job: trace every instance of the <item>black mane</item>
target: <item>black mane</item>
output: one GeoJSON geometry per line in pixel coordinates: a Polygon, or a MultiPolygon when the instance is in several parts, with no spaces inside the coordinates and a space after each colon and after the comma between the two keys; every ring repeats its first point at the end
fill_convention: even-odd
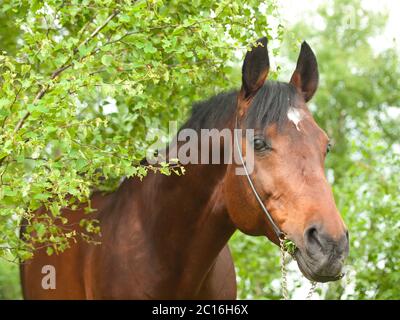
{"type": "MultiPolygon", "coordinates": [[[[271,124],[276,123],[280,126],[287,121],[287,114],[289,107],[297,107],[296,98],[296,90],[294,86],[287,83],[272,81],[267,81],[257,93],[246,116],[245,123],[246,128],[262,129],[271,124]]],[[[191,128],[197,131],[201,129],[222,129],[234,117],[237,104],[237,99],[238,91],[234,90],[225,93],[221,93],[207,100],[194,104],[191,116],[182,128],[191,128]]]]}

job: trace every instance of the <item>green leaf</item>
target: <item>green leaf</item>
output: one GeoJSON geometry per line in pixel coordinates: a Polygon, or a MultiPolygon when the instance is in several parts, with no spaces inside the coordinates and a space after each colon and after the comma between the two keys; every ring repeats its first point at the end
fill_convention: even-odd
{"type": "Polygon", "coordinates": [[[39,238],[42,238],[46,232],[46,226],[42,223],[35,223],[34,226],[34,228],[39,238]]]}
{"type": "Polygon", "coordinates": [[[50,256],[54,253],[54,249],[51,247],[47,247],[46,250],[47,255],[50,256]]]}
{"type": "Polygon", "coordinates": [[[144,46],[144,52],[147,53],[153,53],[157,52],[157,49],[153,46],[151,42],[147,42],[144,46]]]}
{"type": "Polygon", "coordinates": [[[110,66],[112,63],[114,59],[111,55],[103,55],[101,59],[102,64],[106,66],[110,66]]]}

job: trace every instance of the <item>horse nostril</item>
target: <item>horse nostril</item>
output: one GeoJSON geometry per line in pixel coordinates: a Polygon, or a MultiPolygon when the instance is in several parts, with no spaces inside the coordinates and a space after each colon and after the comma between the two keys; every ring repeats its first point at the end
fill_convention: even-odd
{"type": "Polygon", "coordinates": [[[319,237],[319,233],[316,227],[312,226],[313,227],[308,228],[305,233],[305,238],[306,246],[310,248],[311,249],[315,248],[322,249],[322,245],[319,237]]]}

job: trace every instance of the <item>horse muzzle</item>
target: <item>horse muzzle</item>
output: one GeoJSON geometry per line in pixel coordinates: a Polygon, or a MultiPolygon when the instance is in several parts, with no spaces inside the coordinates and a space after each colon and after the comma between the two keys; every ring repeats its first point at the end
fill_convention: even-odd
{"type": "Polygon", "coordinates": [[[304,232],[304,245],[297,248],[294,254],[298,264],[299,268],[306,278],[312,281],[322,282],[335,281],[341,279],[344,275],[342,271],[346,257],[348,256],[349,248],[349,239],[347,229],[339,239],[334,239],[327,234],[320,231],[320,228],[310,227],[304,232]]]}

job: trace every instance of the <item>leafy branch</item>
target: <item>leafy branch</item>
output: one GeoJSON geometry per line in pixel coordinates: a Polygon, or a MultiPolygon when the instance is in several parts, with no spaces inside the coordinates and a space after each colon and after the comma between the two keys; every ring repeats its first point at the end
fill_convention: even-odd
{"type": "MultiPolygon", "coordinates": [[[[77,53],[80,47],[85,45],[91,40],[97,36],[109,23],[112,19],[118,15],[119,11],[116,10],[99,26],[79,45],[73,50],[73,57],[77,53]]],[[[54,80],[64,71],[71,67],[73,64],[72,62],[68,62],[56,70],[51,74],[50,80],[54,80]]],[[[48,92],[49,85],[44,85],[38,93],[34,99],[33,104],[35,104],[48,92]]],[[[15,128],[14,133],[20,130],[24,124],[24,123],[31,113],[28,111],[20,120],[17,124],[15,128]]],[[[82,58],[83,60],[86,56],[82,58]]],[[[1,166],[1,161],[0,164],[1,166]]]]}

